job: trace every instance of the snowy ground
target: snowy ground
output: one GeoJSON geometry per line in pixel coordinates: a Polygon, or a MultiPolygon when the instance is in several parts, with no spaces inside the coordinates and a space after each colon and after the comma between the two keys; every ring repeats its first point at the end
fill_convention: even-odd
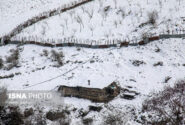
{"type": "Polygon", "coordinates": [[[95,0],[95,1],[82,6],[62,14],[42,21],[24,30],[21,34],[16,36],[31,36],[46,39],[48,38],[53,39],[61,39],[67,37],[72,37],[77,38],[98,40],[105,39],[120,39],[118,38],[125,39],[130,39],[141,38],[142,33],[146,33],[159,34],[165,31],[170,30],[183,29],[184,25],[183,19],[180,17],[185,17],[184,12],[185,5],[185,1],[179,0],[181,4],[175,0],[170,0],[166,1],[162,0],[156,0],[152,1],[144,0],[136,0],[132,1],[128,0],[95,0]],[[149,24],[142,27],[138,27],[143,23],[146,23],[148,20],[148,14],[154,11],[158,13],[158,18],[156,19],[156,23],[154,26],[149,24]]]}
{"type": "MultiPolygon", "coordinates": [[[[14,73],[20,72],[23,74],[7,79],[1,79],[1,85],[6,86],[10,90],[56,90],[56,86],[60,85],[92,87],[98,88],[102,88],[108,85],[114,81],[118,81],[121,87],[127,88],[127,86],[133,86],[132,90],[134,90],[140,93],[140,95],[136,97],[136,99],[130,101],[128,100],[122,99],[118,96],[112,101],[107,104],[110,105],[114,105],[118,109],[131,105],[131,106],[140,107],[144,99],[148,97],[152,92],[160,91],[164,86],[173,85],[177,80],[184,79],[185,70],[185,66],[182,65],[185,64],[185,39],[170,39],[168,40],[164,40],[156,41],[145,46],[131,47],[122,48],[98,49],[89,49],[81,48],[79,49],[74,47],[58,48],[53,48],[55,50],[59,52],[63,52],[65,57],[64,58],[65,65],[59,68],[54,67],[52,66],[56,64],[48,57],[42,56],[43,50],[48,50],[49,53],[52,49],[52,48],[41,47],[33,45],[27,45],[18,47],[21,50],[20,55],[20,65],[21,67],[13,69],[9,71],[4,70],[0,70],[0,76],[8,75],[14,73]],[[74,70],[60,77],[50,81],[41,84],[35,85],[36,84],[50,79],[60,75],[76,67],[79,67],[74,70]],[[132,63],[133,60],[139,60],[144,62],[145,64],[138,66],[134,66],[132,63]],[[154,66],[152,65],[160,61],[163,61],[163,66],[154,66]],[[171,77],[167,84],[164,82],[166,77],[171,77]],[[88,85],[88,80],[90,80],[92,84],[88,85]],[[42,68],[45,67],[43,70],[39,70],[36,68],[42,68]],[[159,48],[161,52],[155,52],[159,48]]],[[[76,107],[79,109],[83,108],[85,111],[89,105],[106,106],[101,103],[93,103],[88,100],[73,98],[64,98],[64,103],[70,107],[76,107]]],[[[9,50],[17,47],[14,45],[8,45],[0,47],[1,52],[0,55],[5,61],[5,56],[9,56],[9,50]]],[[[102,117],[108,109],[104,108],[104,110],[100,113],[92,112],[86,117],[93,117],[96,121],[98,125],[102,117]]],[[[75,117],[75,112],[72,117],[74,124],[80,119],[75,117]]],[[[45,107],[44,109],[47,111],[52,107],[45,107]]]]}
{"type": "Polygon", "coordinates": [[[1,0],[0,3],[0,36],[2,36],[4,34],[8,33],[14,28],[18,25],[22,23],[30,18],[38,15],[43,12],[57,8],[63,5],[71,2],[75,0],[28,0],[30,1],[24,0],[1,0]]]}
{"type": "MultiPolygon", "coordinates": [[[[118,81],[121,87],[126,88],[129,86],[134,90],[140,93],[134,100],[128,100],[122,99],[118,96],[112,101],[107,104],[109,105],[113,105],[119,109],[123,108],[127,105],[134,105],[136,108],[141,106],[143,100],[148,97],[150,93],[158,91],[169,85],[173,85],[178,80],[185,78],[185,39],[169,39],[165,40],[161,40],[150,43],[144,46],[116,48],[102,49],[92,49],[71,47],[57,48],[42,47],[34,45],[26,45],[18,47],[20,51],[19,68],[13,68],[10,72],[0,68],[0,76],[3,76],[17,73],[21,73],[21,75],[17,75],[12,78],[4,79],[0,79],[0,86],[7,86],[8,90],[56,90],[57,86],[61,85],[91,87],[96,88],[104,88],[114,81],[118,81]],[[54,50],[64,53],[64,66],[58,67],[53,67],[57,63],[50,60],[50,51],[54,50]],[[143,64],[139,66],[135,66],[131,63],[136,60],[143,61],[143,64]],[[49,56],[40,56],[43,54],[43,50],[47,50],[49,52],[49,56]],[[163,66],[155,66],[153,65],[159,62],[163,62],[163,66]],[[165,81],[167,77],[171,78],[166,84],[165,81]],[[70,70],[73,70],[66,74],[64,74],[70,70]],[[88,80],[90,80],[90,85],[88,85],[88,80]],[[155,50],[161,50],[158,52],[155,50]]],[[[30,27],[26,28],[23,32],[15,37],[20,37],[37,36],[44,39],[59,39],[67,37],[73,37],[85,39],[97,39],[95,40],[118,38],[131,38],[135,37],[140,38],[142,33],[154,33],[158,34],[168,30],[182,29],[185,25],[181,18],[181,17],[185,17],[184,12],[185,1],[168,0],[168,1],[157,0],[153,1],[145,0],[124,0],[95,0],[95,1],[65,13],[50,18],[42,21],[30,27]],[[157,11],[159,16],[155,26],[149,25],[139,28],[140,24],[147,22],[148,14],[154,10],[157,11]],[[110,8],[106,12],[104,11],[107,7],[110,8]]],[[[34,0],[30,1],[20,0],[0,0],[0,36],[10,31],[19,24],[32,17],[44,11],[55,8],[72,1],[67,0],[63,1],[55,0],[34,0]]],[[[93,105],[104,106],[104,110],[99,113],[91,113],[87,115],[90,117],[94,117],[97,123],[102,120],[102,116],[107,109],[105,107],[106,104],[93,103],[88,100],[73,98],[64,98],[65,104],[79,108],[87,109],[89,105],[93,105]]],[[[8,45],[4,46],[0,46],[0,56],[3,60],[10,55],[10,50],[16,48],[16,45],[8,45]]],[[[79,119],[75,117],[75,112],[71,118],[76,119],[71,122],[75,125],[79,119]]],[[[52,107],[46,107],[46,109],[50,109],[52,107]]]]}
{"type": "MultiPolygon", "coordinates": [[[[1,84],[5,85],[11,90],[20,90],[24,89],[29,90],[50,90],[54,89],[57,85],[80,86],[89,87],[102,88],[108,85],[114,81],[118,81],[122,87],[131,86],[137,91],[141,93],[142,96],[147,95],[151,92],[159,90],[163,87],[167,85],[172,85],[177,80],[184,78],[185,68],[183,65],[185,56],[185,40],[181,39],[171,39],[162,41],[156,41],[145,46],[131,47],[123,48],[119,49],[115,48],[105,49],[88,49],[82,48],[78,51],[76,47],[67,48],[52,48],[55,50],[64,52],[64,61],[66,64],[60,68],[52,67],[56,64],[46,57],[41,55],[44,49],[50,53],[51,48],[45,48],[34,45],[30,45],[20,46],[21,51],[20,56],[20,68],[15,68],[9,71],[4,70],[0,70],[0,76],[8,75],[12,73],[21,72],[22,74],[9,79],[2,79],[1,84]],[[63,74],[73,68],[77,68],[67,74],[53,80],[34,86],[36,84],[50,79],[63,74]],[[139,66],[135,66],[131,63],[135,60],[143,61],[145,64],[139,66]],[[154,66],[152,65],[160,61],[163,62],[163,66],[154,66]],[[166,77],[172,77],[168,83],[164,83],[166,77]],[[154,52],[159,47],[161,52],[154,52]],[[37,70],[38,68],[42,68],[45,67],[43,70],[37,70]],[[90,85],[88,85],[88,80],[90,80],[90,85]],[[29,88],[24,88],[26,84],[29,88]]],[[[0,55],[5,61],[5,56],[9,56],[9,50],[17,47],[13,45],[8,45],[0,47],[1,51],[0,55]]],[[[121,104],[125,102],[124,100],[119,103],[121,104]]]]}

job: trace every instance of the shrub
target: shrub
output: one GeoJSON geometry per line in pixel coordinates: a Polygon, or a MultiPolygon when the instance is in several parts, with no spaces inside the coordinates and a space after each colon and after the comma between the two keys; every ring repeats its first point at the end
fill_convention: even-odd
{"type": "Polygon", "coordinates": [[[2,69],[4,64],[3,65],[3,60],[4,59],[0,58],[0,69],[2,69]]]}
{"type": "Polygon", "coordinates": [[[142,40],[147,40],[145,39],[149,38],[149,34],[145,32],[143,34],[142,32],[141,38],[142,36],[142,40]]]}
{"type": "Polygon", "coordinates": [[[58,66],[63,66],[64,62],[63,64],[63,60],[64,54],[61,52],[59,53],[54,50],[53,51],[52,49],[51,54],[52,61],[56,61],[58,64],[58,66]]]}
{"type": "Polygon", "coordinates": [[[91,118],[85,118],[87,119],[83,119],[82,122],[84,125],[92,125],[93,121],[93,119],[91,118]]]}
{"type": "Polygon", "coordinates": [[[7,70],[11,70],[13,68],[18,66],[19,62],[19,52],[18,47],[17,49],[13,50],[15,49],[10,50],[11,54],[10,56],[6,57],[6,62],[9,63],[7,67],[6,68],[7,70]]]}
{"type": "Polygon", "coordinates": [[[17,107],[13,106],[11,107],[6,107],[2,109],[4,110],[1,110],[0,115],[0,122],[1,120],[3,124],[6,125],[22,125],[24,123],[23,120],[23,116],[20,111],[21,110],[17,107]]]}
{"type": "Polygon", "coordinates": [[[34,112],[32,108],[28,108],[30,109],[25,109],[24,114],[25,119],[26,118],[34,114],[34,112]]]}
{"type": "Polygon", "coordinates": [[[14,50],[13,48],[11,51],[10,49],[11,55],[7,57],[6,58],[6,62],[9,63],[16,62],[19,58],[19,50],[17,49],[14,50]]]}
{"type": "Polygon", "coordinates": [[[43,113],[42,109],[39,108],[41,107],[37,107],[34,111],[32,108],[28,109],[25,109],[24,114],[25,119],[24,120],[24,125],[46,125],[46,119],[43,113]]]}
{"type": "Polygon", "coordinates": [[[10,106],[6,107],[6,102],[8,98],[7,93],[7,89],[5,87],[1,87],[0,90],[0,124],[9,125],[19,125],[23,124],[23,115],[21,113],[19,108],[15,106],[11,106],[10,108],[10,106]]]}
{"type": "Polygon", "coordinates": [[[133,60],[132,64],[135,66],[141,66],[139,65],[147,64],[143,61],[137,60],[133,60]]]}
{"type": "Polygon", "coordinates": [[[33,125],[46,125],[46,119],[43,115],[42,112],[39,112],[38,114],[34,116],[35,118],[34,117],[33,122],[35,122],[35,124],[33,125]]]}
{"type": "Polygon", "coordinates": [[[56,121],[57,119],[57,123],[60,125],[70,125],[71,119],[69,117],[70,111],[69,111],[66,109],[65,109],[61,111],[50,111],[46,113],[46,118],[52,121],[56,121]]]}
{"type": "Polygon", "coordinates": [[[152,25],[156,24],[156,21],[158,17],[158,15],[157,11],[153,11],[149,13],[148,14],[148,23],[152,24],[152,25]]]}
{"type": "Polygon", "coordinates": [[[105,108],[107,108],[106,112],[104,112],[103,119],[103,125],[124,125],[128,124],[128,120],[129,122],[132,118],[132,113],[133,108],[129,106],[125,106],[123,109],[123,107],[119,107],[112,105],[105,105],[105,108]]]}
{"type": "Polygon", "coordinates": [[[9,64],[8,65],[6,68],[6,70],[10,70],[14,68],[15,67],[17,67],[18,63],[16,60],[15,62],[13,62],[9,64]]]}
{"type": "Polygon", "coordinates": [[[158,62],[152,65],[156,67],[157,66],[163,66],[163,62],[161,61],[158,62]]]}
{"type": "Polygon", "coordinates": [[[54,121],[58,119],[63,118],[64,119],[66,117],[64,112],[56,112],[50,111],[46,113],[46,118],[52,121],[54,121]]]}
{"type": "Polygon", "coordinates": [[[180,81],[173,86],[175,87],[167,87],[162,91],[156,94],[150,99],[145,100],[142,107],[142,111],[145,115],[147,113],[148,118],[142,120],[143,122],[143,124],[162,125],[181,125],[185,124],[185,81],[180,81]]]}
{"type": "Polygon", "coordinates": [[[44,53],[40,55],[42,56],[46,56],[47,58],[49,54],[47,50],[44,49],[43,52],[44,53]]]}
{"type": "Polygon", "coordinates": [[[123,121],[121,115],[112,113],[109,113],[108,116],[107,116],[103,119],[106,119],[104,121],[104,125],[122,125],[123,123],[123,121]]]}
{"type": "Polygon", "coordinates": [[[58,121],[59,125],[70,125],[71,121],[72,120],[68,117],[64,118],[66,119],[59,119],[58,121]]]}

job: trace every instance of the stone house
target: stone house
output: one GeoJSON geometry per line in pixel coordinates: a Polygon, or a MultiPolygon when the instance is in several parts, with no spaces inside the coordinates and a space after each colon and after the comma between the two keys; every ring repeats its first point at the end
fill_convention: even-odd
{"type": "Polygon", "coordinates": [[[108,86],[103,88],[103,89],[95,88],[91,88],[76,86],[76,87],[60,86],[58,89],[58,91],[65,97],[75,97],[79,98],[88,99],[94,102],[106,102],[110,101],[120,93],[120,87],[114,82],[112,83],[108,86]]]}

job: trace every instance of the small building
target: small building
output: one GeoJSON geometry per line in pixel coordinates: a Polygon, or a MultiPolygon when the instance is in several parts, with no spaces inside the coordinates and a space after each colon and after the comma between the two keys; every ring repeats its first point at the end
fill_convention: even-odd
{"type": "Polygon", "coordinates": [[[58,89],[59,92],[65,97],[75,97],[79,98],[88,99],[94,102],[106,102],[110,101],[115,98],[118,94],[119,96],[120,91],[120,87],[115,83],[117,82],[114,82],[112,83],[108,86],[102,89],[96,88],[89,88],[77,86],[76,87],[60,86],[58,89]]]}

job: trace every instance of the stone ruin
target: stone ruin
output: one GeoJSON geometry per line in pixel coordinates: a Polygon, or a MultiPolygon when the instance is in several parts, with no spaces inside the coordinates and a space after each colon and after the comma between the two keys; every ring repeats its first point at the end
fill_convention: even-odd
{"type": "Polygon", "coordinates": [[[58,92],[59,92],[65,97],[75,97],[79,98],[88,99],[94,102],[107,102],[111,101],[115,97],[120,94],[120,87],[115,83],[117,82],[115,82],[111,83],[109,86],[102,88],[104,89],[94,88],[90,88],[77,86],[75,87],[61,86],[58,88],[58,92]]]}

